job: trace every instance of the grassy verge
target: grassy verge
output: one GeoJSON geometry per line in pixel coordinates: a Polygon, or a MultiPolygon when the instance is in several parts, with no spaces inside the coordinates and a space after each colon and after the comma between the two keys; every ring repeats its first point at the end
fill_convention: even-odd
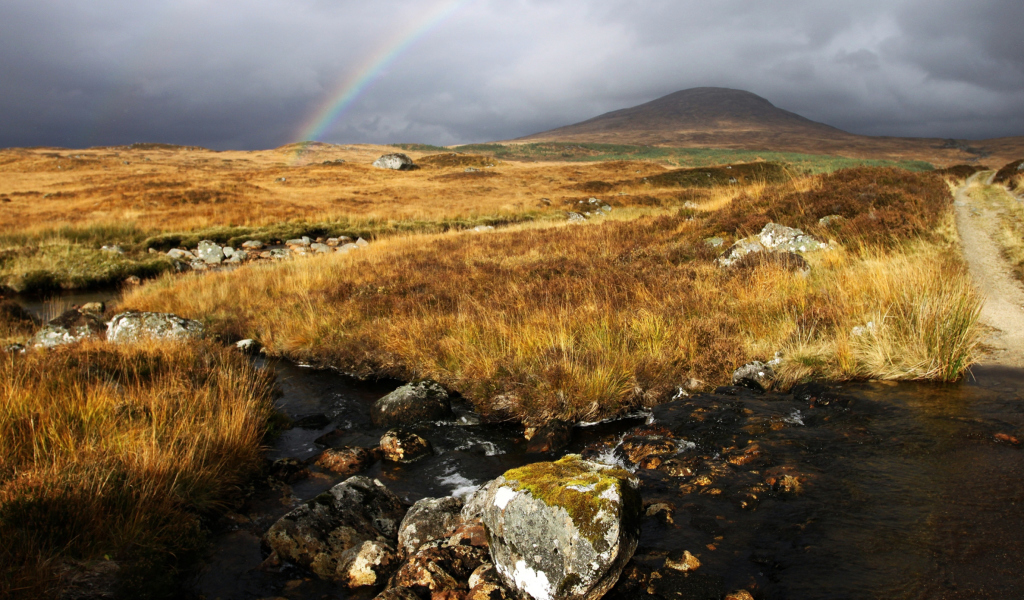
{"type": "Polygon", "coordinates": [[[272,379],[235,353],[209,344],[117,347],[97,343],[45,352],[0,356],[0,540],[0,596],[7,598],[40,598],[75,584],[76,573],[106,571],[115,564],[122,594],[140,597],[173,593],[176,569],[187,565],[202,545],[201,515],[213,513],[259,463],[260,446],[271,404],[272,379]]]}
{"type": "MultiPolygon", "coordinates": [[[[816,155],[787,152],[739,150],[704,148],[684,148],[587,143],[571,143],[545,142],[520,144],[475,144],[460,146],[455,149],[460,152],[487,154],[500,159],[541,161],[545,160],[572,161],[651,160],[679,167],[701,167],[743,162],[764,161],[787,163],[797,171],[807,174],[821,174],[847,168],[866,166],[889,167],[898,167],[913,171],[927,171],[933,168],[930,163],[916,160],[904,160],[900,161],[857,159],[827,155],[816,155]]],[[[412,145],[397,145],[401,147],[412,145]]]]}
{"type": "Polygon", "coordinates": [[[784,370],[786,381],[815,376],[955,380],[973,359],[977,302],[947,234],[952,197],[941,178],[891,169],[863,169],[817,178],[753,186],[720,199],[655,216],[568,226],[527,226],[481,235],[463,233],[391,238],[364,253],[242,269],[232,273],[162,280],[124,299],[126,307],[171,311],[201,319],[225,334],[258,338],[270,352],[361,373],[411,378],[430,377],[462,392],[482,411],[541,421],[550,417],[590,419],[612,415],[630,407],[663,401],[688,379],[723,384],[738,365],[783,351],[791,365],[784,370]],[[809,277],[770,265],[724,272],[704,239],[716,233],[731,240],[757,231],[770,220],[833,239],[845,248],[809,257],[812,267],[809,277]],[[853,328],[877,322],[878,334],[853,340],[853,328]],[[819,226],[818,218],[836,213],[845,219],[819,226]]]}

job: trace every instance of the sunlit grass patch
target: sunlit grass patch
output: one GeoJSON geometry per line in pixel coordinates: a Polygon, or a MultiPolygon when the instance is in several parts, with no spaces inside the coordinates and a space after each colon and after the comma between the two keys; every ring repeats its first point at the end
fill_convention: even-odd
{"type": "Polygon", "coordinates": [[[271,406],[272,378],[235,353],[210,344],[113,347],[99,342],[49,351],[0,355],[0,540],[0,597],[43,598],[62,586],[56,578],[68,561],[114,561],[120,565],[124,593],[171,588],[177,567],[186,566],[203,544],[200,517],[219,510],[234,488],[259,466],[260,447],[271,406]]]}

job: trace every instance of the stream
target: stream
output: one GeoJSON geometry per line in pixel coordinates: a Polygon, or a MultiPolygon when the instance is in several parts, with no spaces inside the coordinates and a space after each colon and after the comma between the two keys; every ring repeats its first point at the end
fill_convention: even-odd
{"type": "MultiPolygon", "coordinates": [[[[693,469],[683,477],[671,468],[637,469],[647,510],[633,564],[640,571],[662,568],[665,558],[688,550],[702,561],[687,594],[661,597],[714,598],[743,587],[766,599],[967,599],[1024,597],[1024,449],[997,436],[1024,438],[1023,370],[975,367],[973,379],[956,384],[864,382],[833,386],[809,402],[808,395],[756,394],[736,387],[672,402],[643,415],[574,428],[571,445],[554,455],[527,454],[521,427],[481,424],[469,407],[456,401],[453,421],[420,425],[415,431],[432,442],[436,455],[412,464],[379,462],[363,474],[379,479],[406,502],[446,495],[464,495],[510,468],[571,453],[622,462],[622,452],[615,450],[624,435],[639,427],[648,433],[669,433],[686,442],[671,464],[693,469]],[[760,452],[749,465],[736,458],[753,441],[760,452]]],[[[309,479],[256,490],[246,509],[221,522],[208,562],[192,583],[196,596],[209,600],[278,597],[293,599],[373,598],[373,590],[349,591],[294,569],[263,571],[259,537],[280,515],[344,479],[312,467],[309,479]]],[[[374,446],[383,432],[370,424],[370,405],[401,382],[361,382],[333,372],[300,367],[284,361],[259,361],[262,366],[276,371],[282,393],[277,407],[304,426],[287,430],[268,451],[268,458],[312,459],[321,449],[313,440],[338,428],[331,445],[374,446]]],[[[623,581],[607,598],[644,597],[623,581]]]]}

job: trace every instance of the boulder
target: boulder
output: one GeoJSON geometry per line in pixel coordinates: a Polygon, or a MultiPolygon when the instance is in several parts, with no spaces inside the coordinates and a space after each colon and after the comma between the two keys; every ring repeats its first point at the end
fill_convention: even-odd
{"type": "Polygon", "coordinates": [[[390,544],[396,539],[398,527],[405,512],[400,499],[380,482],[363,476],[353,476],[295,509],[277,521],[263,536],[263,543],[283,559],[306,568],[320,577],[342,582],[352,587],[381,584],[395,568],[397,555],[390,544]]]}
{"type": "Polygon", "coordinates": [[[114,316],[107,327],[107,340],[116,343],[127,343],[134,342],[144,339],[166,339],[175,340],[194,339],[204,337],[205,329],[201,322],[182,318],[174,314],[149,312],[128,311],[114,316]]]}
{"type": "Polygon", "coordinates": [[[221,246],[210,240],[204,240],[199,243],[196,254],[198,258],[207,264],[219,264],[224,261],[225,255],[221,246]]]}
{"type": "Polygon", "coordinates": [[[190,261],[197,258],[191,251],[176,248],[169,250],[166,254],[167,256],[175,260],[185,260],[190,261]]]}
{"type": "Polygon", "coordinates": [[[264,245],[263,241],[255,240],[250,240],[242,243],[241,247],[247,250],[259,250],[263,249],[264,245]]]}
{"type": "Polygon", "coordinates": [[[538,600],[591,600],[599,598],[614,585],[637,545],[642,504],[638,480],[626,471],[587,461],[574,454],[553,462],[537,463],[508,471],[489,485],[483,518],[489,537],[491,558],[507,587],[518,591],[521,596],[538,600]]]}
{"type": "Polygon", "coordinates": [[[255,339],[244,339],[236,342],[235,346],[237,350],[245,354],[252,355],[258,354],[261,349],[261,345],[255,339]]]}
{"type": "Polygon", "coordinates": [[[398,550],[407,555],[414,555],[420,547],[429,542],[447,537],[451,530],[461,522],[462,501],[453,497],[425,498],[418,501],[407,512],[399,528],[398,535],[398,550]]]}
{"type": "Polygon", "coordinates": [[[382,156],[372,163],[374,167],[393,170],[410,170],[415,167],[414,163],[410,157],[402,153],[390,153],[382,156]]]}
{"type": "Polygon", "coordinates": [[[759,361],[753,361],[735,370],[732,377],[732,384],[735,386],[741,386],[750,388],[759,391],[768,389],[774,379],[775,375],[774,371],[771,366],[759,361]]]}
{"type": "Polygon", "coordinates": [[[99,338],[107,327],[100,316],[93,312],[76,309],[70,309],[47,323],[35,334],[29,343],[30,347],[53,347],[78,342],[88,338],[99,338]]]}
{"type": "Polygon", "coordinates": [[[314,252],[324,254],[328,253],[333,252],[333,248],[328,245],[320,243],[314,243],[310,245],[310,249],[314,252]]]}
{"type": "Polygon", "coordinates": [[[328,449],[318,456],[315,462],[317,466],[342,476],[348,476],[366,470],[380,459],[380,449],[368,449],[360,447],[342,447],[335,449],[328,449]]]}
{"type": "Polygon", "coordinates": [[[116,245],[105,245],[101,247],[101,251],[122,255],[126,253],[120,246],[116,245]]]}
{"type": "Polygon", "coordinates": [[[447,392],[439,384],[429,381],[404,385],[376,401],[371,410],[371,419],[376,427],[390,427],[407,424],[412,424],[422,421],[434,421],[451,417],[452,413],[447,392]]]}
{"type": "Polygon", "coordinates": [[[428,440],[410,431],[398,428],[390,430],[383,435],[380,441],[380,448],[385,459],[393,462],[410,463],[426,457],[433,454],[433,448],[428,440]]]}
{"type": "Polygon", "coordinates": [[[739,240],[720,255],[716,261],[720,267],[730,267],[742,260],[749,254],[764,252],[778,252],[799,254],[821,250],[826,250],[830,248],[829,244],[821,241],[805,233],[801,230],[773,223],[767,223],[758,235],[739,240]]]}
{"type": "Polygon", "coordinates": [[[361,237],[360,237],[355,241],[355,245],[359,248],[364,248],[368,246],[369,244],[370,243],[361,237]]]}

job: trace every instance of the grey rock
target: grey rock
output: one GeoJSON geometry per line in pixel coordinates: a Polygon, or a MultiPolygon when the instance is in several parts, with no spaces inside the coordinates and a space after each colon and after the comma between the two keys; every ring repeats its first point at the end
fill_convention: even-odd
{"type": "Polygon", "coordinates": [[[230,258],[234,255],[236,251],[233,247],[226,246],[222,248],[223,253],[226,258],[230,258]]]}
{"type": "Polygon", "coordinates": [[[29,343],[30,347],[40,347],[49,348],[78,342],[90,338],[100,338],[107,326],[98,314],[88,311],[84,312],[77,309],[71,309],[45,324],[33,337],[29,343]]]}
{"type": "Polygon", "coordinates": [[[224,261],[225,255],[222,248],[217,244],[209,240],[204,240],[199,243],[196,254],[199,259],[208,264],[219,264],[224,261]]]}
{"type": "Polygon", "coordinates": [[[713,248],[718,248],[724,245],[724,239],[715,235],[714,237],[707,238],[704,240],[707,245],[713,248]]]}
{"type": "Polygon", "coordinates": [[[235,345],[236,349],[245,354],[253,355],[259,353],[261,346],[255,339],[244,339],[239,341],[235,345]]]}
{"type": "Polygon", "coordinates": [[[353,243],[347,243],[337,248],[337,252],[344,253],[359,249],[360,247],[353,243]]]}
{"type": "Polygon", "coordinates": [[[248,250],[259,250],[263,248],[265,244],[261,241],[255,240],[250,240],[243,243],[241,247],[248,250]]]}
{"type": "Polygon", "coordinates": [[[800,230],[769,222],[758,235],[749,237],[738,241],[720,255],[716,262],[722,267],[730,267],[737,263],[750,254],[758,252],[786,252],[798,254],[822,250],[828,250],[830,246],[806,234],[800,230]]]}
{"type": "Polygon", "coordinates": [[[637,546],[642,503],[636,479],[626,471],[583,460],[578,456],[570,455],[554,463],[537,463],[507,472],[489,487],[483,520],[488,532],[492,561],[507,587],[518,592],[522,597],[537,600],[592,600],[602,597],[614,584],[637,546]]]}
{"type": "Polygon", "coordinates": [[[395,552],[390,544],[396,539],[399,524],[405,512],[400,499],[379,481],[362,476],[353,476],[291,511],[272,525],[263,537],[263,542],[283,559],[308,569],[320,577],[339,581],[353,587],[383,583],[397,565],[395,552]]]}
{"type": "Polygon", "coordinates": [[[735,370],[732,377],[732,384],[740,386],[748,387],[759,390],[765,390],[769,388],[775,377],[774,369],[767,364],[757,361],[753,361],[735,370]]]}
{"type": "Polygon", "coordinates": [[[398,549],[406,555],[412,555],[422,546],[428,542],[444,538],[457,525],[461,522],[462,501],[452,497],[425,498],[418,501],[409,509],[401,523],[398,534],[398,549]]]}
{"type": "Polygon", "coordinates": [[[331,247],[325,244],[319,243],[313,243],[310,247],[311,250],[317,253],[325,254],[334,251],[331,247]]]}
{"type": "Polygon", "coordinates": [[[305,236],[301,238],[290,239],[285,242],[285,245],[290,246],[300,246],[305,247],[311,245],[311,240],[305,236]]]}
{"type": "Polygon", "coordinates": [[[570,223],[582,223],[587,221],[586,217],[580,213],[574,212],[569,212],[567,219],[570,223]]]}
{"type": "Polygon", "coordinates": [[[101,247],[101,251],[113,253],[121,255],[125,254],[125,252],[120,246],[116,245],[105,245],[101,247]]]}
{"type": "Polygon", "coordinates": [[[452,413],[448,395],[443,387],[431,380],[417,383],[411,383],[401,387],[376,401],[371,410],[371,419],[376,427],[390,427],[426,421],[433,421],[451,417],[452,413]]]}
{"type": "Polygon", "coordinates": [[[369,242],[368,242],[360,236],[355,242],[355,246],[362,248],[369,246],[369,242]]]}
{"type": "Polygon", "coordinates": [[[461,515],[464,522],[467,522],[482,519],[484,512],[492,486],[497,485],[497,480],[491,480],[483,485],[465,499],[461,515]]]}
{"type": "Polygon", "coordinates": [[[823,217],[818,220],[819,225],[827,227],[834,224],[839,224],[846,220],[844,216],[838,215],[828,215],[823,217]]]}
{"type": "Polygon", "coordinates": [[[187,250],[175,248],[170,250],[165,254],[169,257],[176,260],[193,260],[197,258],[193,253],[187,250]]]}
{"type": "Polygon", "coordinates": [[[275,249],[270,251],[270,258],[276,260],[285,260],[291,258],[291,254],[288,250],[284,249],[275,249]]]}
{"type": "Polygon", "coordinates": [[[116,343],[130,343],[146,339],[157,340],[176,340],[195,339],[203,337],[205,333],[205,327],[200,322],[183,318],[173,314],[149,312],[129,311],[114,316],[107,327],[107,340],[116,343]]]}
{"type": "Polygon", "coordinates": [[[373,162],[373,166],[378,168],[394,170],[400,170],[404,171],[413,169],[415,165],[411,158],[402,153],[385,154],[373,162]]]}
{"type": "Polygon", "coordinates": [[[106,306],[104,302],[98,301],[96,302],[90,302],[82,304],[79,308],[79,311],[85,313],[90,313],[101,314],[106,311],[106,306]]]}

